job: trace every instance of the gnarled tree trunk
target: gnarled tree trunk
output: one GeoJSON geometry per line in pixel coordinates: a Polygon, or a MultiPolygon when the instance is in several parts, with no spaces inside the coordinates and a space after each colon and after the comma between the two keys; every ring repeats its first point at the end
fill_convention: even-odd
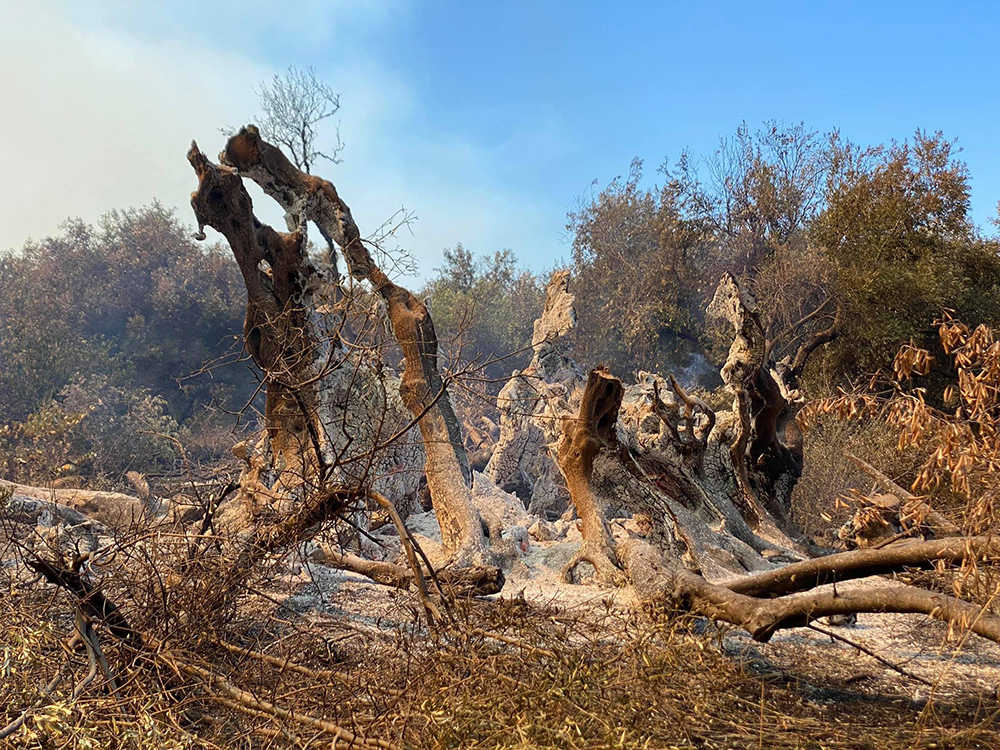
{"type": "Polygon", "coordinates": [[[346,353],[335,330],[344,323],[341,315],[320,315],[317,310],[323,303],[324,287],[306,286],[319,273],[306,252],[304,231],[278,232],[255,218],[251,200],[236,171],[215,166],[193,144],[188,157],[200,181],[190,200],[200,227],[211,226],[226,237],[242,274],[248,297],[243,334],[247,350],[264,375],[265,395],[265,437],[254,452],[244,445],[241,456],[249,463],[242,486],[255,515],[261,502],[273,504],[317,491],[328,479],[327,473],[346,437],[335,432],[340,423],[332,416],[346,401],[346,383],[330,383],[345,376],[346,353]]]}
{"type": "Polygon", "coordinates": [[[601,519],[606,508],[627,509],[653,518],[658,544],[712,574],[767,568],[770,560],[797,558],[804,553],[804,544],[786,520],[791,491],[801,467],[801,440],[784,441],[786,434],[795,436],[792,418],[802,399],[796,389],[765,365],[763,333],[754,302],[726,275],[709,312],[734,326],[734,341],[723,376],[734,394],[734,410],[717,414],[701,399],[688,393],[675,379],[640,373],[636,384],[625,388],[608,372],[593,372],[586,381],[568,354],[575,318],[567,273],[559,271],[549,283],[543,316],[536,322],[533,363],[510,379],[497,400],[502,412],[501,437],[487,470],[501,486],[528,488],[533,503],[542,487],[558,485],[547,477],[559,471],[578,511],[585,540],[580,553],[565,570],[568,577],[580,560],[594,564],[601,578],[614,578],[617,565],[613,543],[601,519]]]}
{"type": "Polygon", "coordinates": [[[557,459],[580,517],[583,544],[565,571],[568,577],[580,562],[592,563],[599,581],[631,583],[641,600],[700,614],[745,628],[756,640],[767,641],[780,629],[798,627],[824,616],[863,613],[921,613],[1000,642],[1000,618],[969,602],[942,594],[896,584],[816,592],[824,584],[896,573],[911,568],[929,569],[947,565],[968,565],[1000,558],[997,542],[990,538],[949,538],[924,542],[907,542],[802,560],[816,549],[808,548],[787,520],[789,497],[801,467],[801,442],[792,420],[802,400],[794,382],[801,368],[770,365],[754,300],[728,275],[723,278],[709,312],[733,324],[734,341],[721,374],[733,397],[733,411],[717,414],[670,377],[670,393],[663,379],[641,373],[639,384],[626,388],[605,369],[592,370],[581,392],[570,399],[579,406],[562,419],[557,459]],[[612,504],[652,518],[652,531],[643,538],[632,536],[616,544],[602,510],[612,504]]]}
{"type": "Polygon", "coordinates": [[[516,494],[534,515],[554,517],[562,514],[569,502],[569,496],[549,448],[557,443],[561,435],[562,415],[570,409],[569,400],[582,384],[584,375],[569,355],[576,318],[573,295],[569,291],[569,271],[559,271],[553,274],[547,286],[543,314],[535,321],[532,339],[533,356],[528,366],[513,375],[498,395],[497,402],[500,413],[500,435],[485,472],[501,489],[516,494]]]}
{"type": "Polygon", "coordinates": [[[403,352],[406,364],[398,392],[422,434],[427,482],[441,528],[444,547],[461,565],[481,560],[489,554],[481,522],[471,499],[472,476],[457,420],[437,365],[437,337],[427,307],[406,289],[393,283],[371,258],[348,207],[330,182],[298,170],[277,148],[263,141],[255,127],[247,126],[230,138],[220,158],[225,166],[213,165],[193,147],[190,157],[201,184],[191,199],[200,223],[213,226],[227,237],[243,273],[248,292],[247,339],[252,355],[268,376],[266,424],[270,435],[271,455],[257,458],[262,470],[274,466],[287,485],[286,475],[327,477],[347,464],[337,446],[352,443],[355,437],[337,435],[340,426],[358,418],[338,380],[351,379],[356,368],[337,334],[344,322],[334,300],[323,300],[323,314],[316,315],[318,296],[336,294],[335,269],[324,274],[313,266],[304,249],[305,221],[315,222],[324,237],[341,248],[351,276],[368,281],[383,302],[394,335],[403,352]],[[240,176],[252,178],[292,216],[300,218],[300,228],[286,235],[263,226],[255,219],[240,176]],[[318,395],[330,391],[331,398],[324,402],[318,395]]]}

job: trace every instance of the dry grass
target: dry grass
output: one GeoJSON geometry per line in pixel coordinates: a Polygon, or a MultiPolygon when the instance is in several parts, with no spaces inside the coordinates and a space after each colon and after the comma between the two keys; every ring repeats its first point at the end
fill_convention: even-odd
{"type": "MultiPolygon", "coordinates": [[[[671,748],[832,748],[997,747],[1000,735],[992,726],[996,696],[919,710],[894,695],[870,696],[814,668],[810,684],[761,668],[759,660],[726,655],[717,632],[690,618],[654,620],[610,611],[582,612],[536,607],[521,601],[473,602],[452,609],[452,624],[429,634],[406,609],[393,628],[379,630],[329,616],[297,616],[263,596],[248,600],[224,631],[207,634],[191,628],[164,641],[160,651],[217,673],[261,699],[337,723],[355,733],[415,748],[671,748]],[[270,662],[218,646],[218,640],[268,653],[270,662]],[[306,669],[277,666],[287,660],[306,669]]],[[[74,654],[64,683],[9,741],[14,748],[330,747],[330,740],[297,724],[220,705],[208,695],[204,685],[169,670],[168,660],[152,653],[135,654],[109,642],[107,654],[122,683],[119,700],[110,695],[100,677],[74,701],[68,694],[87,670],[84,654],[74,654]]],[[[38,698],[38,685],[49,681],[67,657],[60,645],[71,629],[68,597],[35,587],[0,597],[0,644],[5,678],[0,685],[0,722],[9,721],[38,698]]]]}
{"type": "Polygon", "coordinates": [[[855,490],[866,494],[873,486],[871,478],[847,458],[849,453],[860,457],[904,486],[908,485],[926,457],[925,453],[914,449],[901,450],[897,447],[899,430],[875,420],[861,421],[842,420],[826,415],[805,431],[804,444],[803,473],[793,492],[792,503],[793,520],[807,534],[832,545],[834,531],[853,514],[854,508],[842,504],[838,507],[837,499],[855,490]]]}

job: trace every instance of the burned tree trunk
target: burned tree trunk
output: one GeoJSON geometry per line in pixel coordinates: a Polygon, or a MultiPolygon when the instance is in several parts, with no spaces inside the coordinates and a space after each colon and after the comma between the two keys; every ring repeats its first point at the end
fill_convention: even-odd
{"type": "Polygon", "coordinates": [[[253,214],[252,202],[236,172],[215,166],[193,144],[188,157],[200,181],[190,200],[200,227],[211,226],[227,238],[242,275],[248,295],[243,334],[247,350],[264,375],[266,436],[255,455],[245,446],[243,456],[248,462],[243,484],[248,502],[280,503],[285,498],[301,496],[322,486],[341,436],[331,434],[330,427],[337,424],[330,413],[337,405],[333,390],[306,386],[339,374],[346,353],[333,329],[343,323],[342,317],[317,315],[323,289],[308,288],[305,283],[319,273],[306,253],[304,232],[280,233],[259,222],[253,214]]]}
{"type": "Polygon", "coordinates": [[[200,154],[191,158],[201,183],[192,200],[200,223],[214,226],[229,239],[248,285],[248,342],[264,372],[279,373],[268,380],[268,427],[279,436],[312,446],[310,457],[318,466],[295,465],[298,473],[326,475],[346,462],[327,443],[338,444],[337,436],[329,433],[350,414],[343,392],[333,394],[333,404],[342,414],[332,414],[326,403],[303,403],[302,385],[335,381],[349,359],[335,332],[343,323],[335,304],[328,304],[322,330],[307,311],[309,295],[336,292],[334,268],[324,278],[311,269],[303,247],[305,221],[314,222],[324,237],[341,248],[352,277],[369,282],[381,300],[406,364],[398,392],[423,438],[427,482],[441,528],[444,546],[456,562],[465,564],[483,559],[488,553],[481,522],[472,500],[472,474],[445,383],[437,367],[438,343],[432,320],[425,305],[406,289],[393,283],[371,258],[348,207],[331,183],[297,169],[277,148],[263,141],[253,126],[243,128],[229,140],[221,156],[224,167],[212,165],[200,154]],[[302,222],[300,229],[286,235],[261,226],[254,218],[239,176],[254,180],[287,211],[302,222]],[[264,260],[274,273],[264,279],[258,265],[264,260]],[[316,361],[324,362],[317,372],[316,361]]]}
{"type": "Polygon", "coordinates": [[[725,274],[708,309],[708,315],[732,324],[734,331],[734,339],[721,373],[724,382],[733,396],[733,406],[728,421],[729,464],[736,486],[732,499],[746,523],[754,532],[762,532],[784,544],[795,544],[798,539],[787,518],[793,485],[801,474],[802,456],[801,441],[796,438],[785,442],[786,432],[797,436],[793,421],[794,415],[801,405],[801,394],[765,361],[767,346],[756,303],[731,275],[725,274]]]}
{"type": "Polygon", "coordinates": [[[582,384],[584,375],[569,355],[572,335],[576,325],[573,295],[569,291],[569,271],[558,271],[553,274],[547,286],[543,314],[535,321],[532,339],[533,356],[528,366],[513,375],[498,395],[497,402],[501,414],[499,438],[485,472],[501,489],[517,495],[532,514],[552,519],[565,511],[570,499],[549,448],[557,444],[561,436],[562,416],[570,409],[569,400],[582,384]]]}
{"type": "Polygon", "coordinates": [[[593,565],[598,579],[607,582],[628,581],[642,601],[699,614],[745,628],[756,640],[768,641],[778,630],[803,626],[823,616],[863,613],[920,613],[1000,642],[1000,618],[969,602],[951,596],[896,584],[813,591],[826,584],[951,565],[970,567],[1000,558],[997,542],[990,538],[952,538],[919,543],[903,543],[803,560],[810,553],[786,518],[790,494],[801,467],[801,444],[792,424],[801,401],[791,368],[769,367],[763,333],[752,297],[728,274],[721,282],[710,311],[733,325],[735,339],[721,373],[733,397],[733,411],[717,414],[670,377],[670,394],[663,379],[641,373],[639,384],[626,388],[605,369],[592,370],[581,392],[571,399],[579,405],[562,419],[557,461],[580,517],[583,543],[565,571],[567,578],[582,561],[593,565]],[[616,540],[611,534],[602,509],[612,504],[652,518],[651,533],[616,540]]]}
{"type": "Polygon", "coordinates": [[[568,354],[575,318],[567,273],[559,271],[549,283],[544,313],[536,323],[532,364],[512,377],[497,399],[502,412],[501,437],[487,470],[500,486],[527,488],[533,504],[541,493],[564,482],[572,495],[584,529],[584,547],[565,572],[569,577],[576,562],[591,562],[605,579],[614,577],[613,545],[592,516],[594,507],[601,515],[609,507],[641,513],[652,518],[659,543],[711,573],[763,569],[773,559],[795,559],[804,553],[803,544],[786,519],[791,490],[800,470],[801,442],[782,443],[801,399],[797,391],[779,382],[764,362],[763,334],[753,301],[727,276],[720,285],[711,312],[733,326],[736,338],[724,373],[734,390],[735,411],[716,414],[703,400],[687,392],[676,379],[640,373],[636,384],[620,390],[612,430],[598,424],[593,410],[603,397],[591,389],[608,389],[607,381],[619,382],[607,373],[584,380],[568,354]],[[593,461],[579,461],[569,445],[602,446],[593,461]]]}
{"type": "MultiPolygon", "coordinates": [[[[604,450],[613,456],[617,445],[615,430],[623,392],[621,383],[603,370],[592,370],[584,389],[577,417],[565,417],[563,423],[563,436],[558,447],[557,456],[579,518],[583,541],[580,549],[564,570],[564,575],[570,577],[576,565],[584,561],[592,564],[599,578],[610,581],[616,580],[620,566],[605,516],[603,502],[595,491],[594,480],[595,462],[604,450]]],[[[617,481],[626,478],[622,474],[617,481]]]]}

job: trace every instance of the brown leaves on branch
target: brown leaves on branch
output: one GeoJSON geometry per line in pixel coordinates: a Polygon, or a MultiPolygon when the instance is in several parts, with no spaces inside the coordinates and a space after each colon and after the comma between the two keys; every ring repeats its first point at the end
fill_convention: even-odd
{"type": "Polygon", "coordinates": [[[924,454],[923,462],[911,480],[911,490],[917,494],[930,494],[946,488],[964,498],[964,529],[971,533],[983,533],[994,528],[1000,491],[995,480],[1000,461],[1000,346],[991,327],[982,324],[972,329],[948,314],[937,323],[940,344],[949,361],[949,381],[938,394],[916,384],[920,378],[930,375],[934,357],[929,351],[911,344],[902,346],[893,363],[893,377],[889,379],[877,376],[865,387],[811,403],[799,414],[800,425],[807,426],[826,414],[843,419],[875,419],[899,429],[898,449],[915,449],[924,454]]]}

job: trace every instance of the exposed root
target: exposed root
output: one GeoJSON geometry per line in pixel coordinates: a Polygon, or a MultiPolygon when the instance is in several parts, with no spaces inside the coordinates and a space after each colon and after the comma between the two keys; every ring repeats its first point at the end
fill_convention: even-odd
{"type": "Polygon", "coordinates": [[[564,581],[568,583],[574,583],[576,569],[582,563],[588,563],[594,567],[596,580],[603,584],[616,585],[624,585],[627,581],[627,577],[622,570],[613,549],[601,546],[592,542],[584,541],[578,550],[562,569],[561,574],[564,581]]]}

